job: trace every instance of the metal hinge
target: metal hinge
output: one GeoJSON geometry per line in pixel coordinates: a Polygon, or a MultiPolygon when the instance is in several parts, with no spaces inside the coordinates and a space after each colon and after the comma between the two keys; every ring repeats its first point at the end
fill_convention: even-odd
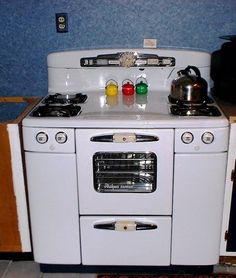
{"type": "Polygon", "coordinates": [[[235,176],[235,172],[234,168],[231,172],[231,180],[233,183],[235,176]]]}
{"type": "Polygon", "coordinates": [[[228,239],[228,230],[226,230],[225,233],[224,240],[227,241],[228,239]]]}
{"type": "Polygon", "coordinates": [[[236,159],[235,161],[234,168],[231,172],[231,180],[233,183],[235,179],[235,175],[236,163],[236,159]]]}

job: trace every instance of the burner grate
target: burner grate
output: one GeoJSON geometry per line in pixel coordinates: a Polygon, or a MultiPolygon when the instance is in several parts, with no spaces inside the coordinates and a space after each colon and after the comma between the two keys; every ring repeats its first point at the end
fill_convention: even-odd
{"type": "Polygon", "coordinates": [[[197,102],[193,102],[182,100],[176,99],[172,97],[169,94],[168,99],[171,104],[182,105],[192,105],[190,104],[196,105],[211,104],[215,103],[214,102],[214,101],[211,97],[207,96],[204,100],[197,102]]]}
{"type": "Polygon", "coordinates": [[[179,116],[212,116],[214,117],[221,116],[221,113],[217,107],[210,105],[203,104],[201,105],[186,105],[180,104],[182,105],[171,105],[170,109],[171,113],[171,114],[179,116]]]}
{"type": "Polygon", "coordinates": [[[57,93],[53,95],[48,95],[43,101],[44,104],[55,105],[55,106],[60,105],[64,105],[71,104],[75,105],[83,103],[87,100],[87,95],[81,93],[73,94],[61,94],[57,93]]]}
{"type": "Polygon", "coordinates": [[[32,113],[32,116],[37,117],[67,117],[76,116],[80,113],[81,109],[81,107],[79,106],[70,105],[62,106],[50,106],[46,105],[44,106],[40,106],[35,109],[32,113]]]}

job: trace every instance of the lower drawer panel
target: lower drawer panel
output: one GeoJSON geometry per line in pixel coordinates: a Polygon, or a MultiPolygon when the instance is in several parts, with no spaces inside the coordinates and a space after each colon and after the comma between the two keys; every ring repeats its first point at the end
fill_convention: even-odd
{"type": "Polygon", "coordinates": [[[171,217],[109,217],[103,216],[99,217],[89,216],[83,216],[80,218],[81,228],[82,260],[82,264],[87,265],[151,265],[155,266],[162,265],[169,265],[170,263],[171,222],[171,217]],[[139,225],[145,224],[149,227],[149,223],[155,229],[136,230],[132,225],[122,228],[125,223],[139,223],[139,225]],[[113,230],[107,227],[114,225],[114,222],[117,229],[113,230]],[[101,227],[98,229],[94,227],[101,227]]]}

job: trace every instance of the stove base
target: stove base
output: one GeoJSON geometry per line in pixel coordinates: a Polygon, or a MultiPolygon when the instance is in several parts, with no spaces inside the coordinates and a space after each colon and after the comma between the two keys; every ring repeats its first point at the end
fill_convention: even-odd
{"type": "Polygon", "coordinates": [[[174,265],[168,266],[96,266],[74,265],[67,265],[45,264],[40,264],[40,268],[41,272],[46,273],[105,273],[113,274],[139,274],[137,275],[146,274],[153,274],[151,275],[160,274],[198,274],[207,275],[213,273],[213,265],[195,266],[178,266],[174,265]]]}

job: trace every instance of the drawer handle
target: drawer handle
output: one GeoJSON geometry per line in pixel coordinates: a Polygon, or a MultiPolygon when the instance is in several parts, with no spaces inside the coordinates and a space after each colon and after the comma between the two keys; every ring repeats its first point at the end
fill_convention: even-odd
{"type": "Polygon", "coordinates": [[[152,230],[157,229],[157,225],[154,224],[140,223],[135,222],[137,223],[136,228],[136,230],[152,230]]]}
{"type": "Polygon", "coordinates": [[[106,223],[102,223],[94,224],[94,228],[97,229],[107,230],[124,231],[135,231],[146,230],[150,230],[157,229],[157,225],[155,224],[149,223],[145,223],[133,221],[116,221],[114,222],[106,223]]]}

